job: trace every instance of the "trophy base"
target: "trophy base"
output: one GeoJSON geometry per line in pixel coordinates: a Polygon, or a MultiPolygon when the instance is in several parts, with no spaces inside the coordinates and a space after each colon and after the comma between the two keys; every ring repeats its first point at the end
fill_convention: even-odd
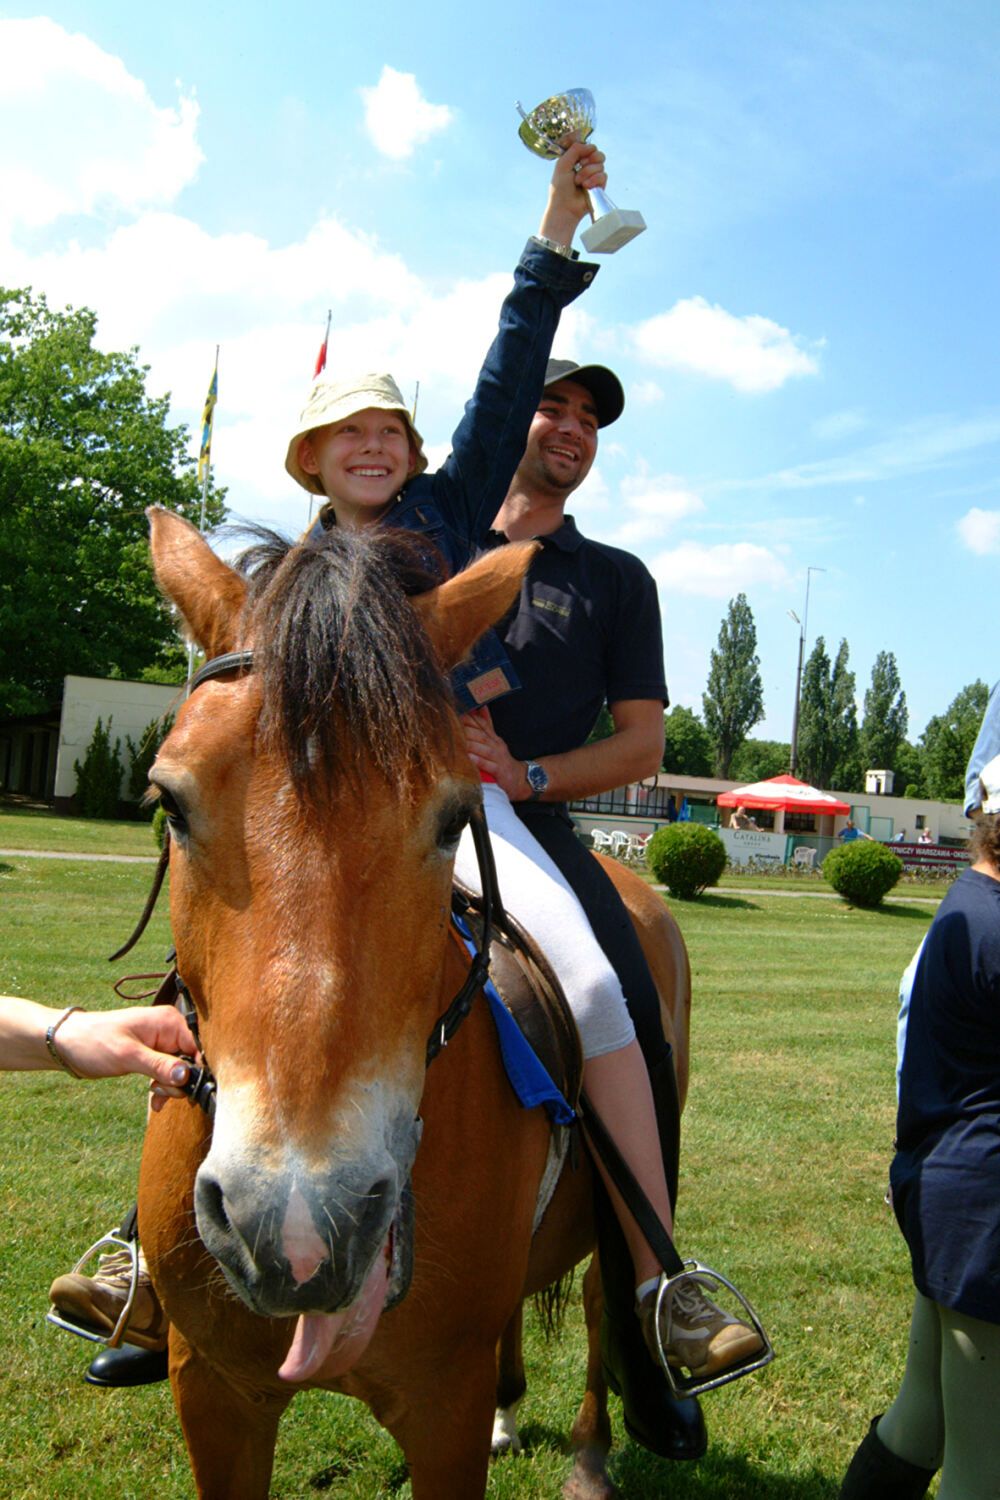
{"type": "Polygon", "coordinates": [[[594,221],[581,235],[582,242],[588,252],[608,254],[615,252],[645,230],[646,226],[643,216],[639,211],[615,208],[594,221]]]}

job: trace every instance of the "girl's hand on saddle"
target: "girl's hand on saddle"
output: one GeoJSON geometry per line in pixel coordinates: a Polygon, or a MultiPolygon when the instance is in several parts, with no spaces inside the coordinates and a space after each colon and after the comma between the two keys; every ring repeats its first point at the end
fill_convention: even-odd
{"type": "Polygon", "coordinates": [[[526,779],[524,762],[513,757],[506,744],[494,729],[488,708],[483,707],[461,716],[469,755],[478,770],[491,776],[513,802],[526,799],[531,793],[526,779]]]}
{"type": "Polygon", "coordinates": [[[74,1012],[60,1025],[55,1042],[60,1055],[75,1073],[86,1079],[136,1073],[148,1075],[153,1081],[151,1103],[154,1110],[160,1109],[169,1097],[181,1097],[190,1071],[187,1063],[176,1054],[184,1053],[193,1058],[197,1050],[195,1039],[179,1013],[172,1006],[161,1005],[104,1012],[74,1012]]]}
{"type": "Polygon", "coordinates": [[[607,188],[607,175],[604,169],[605,156],[594,145],[574,141],[556,161],[551,180],[547,205],[538,232],[543,237],[568,247],[571,243],[579,222],[589,214],[590,207],[586,192],[595,188],[607,188]]]}

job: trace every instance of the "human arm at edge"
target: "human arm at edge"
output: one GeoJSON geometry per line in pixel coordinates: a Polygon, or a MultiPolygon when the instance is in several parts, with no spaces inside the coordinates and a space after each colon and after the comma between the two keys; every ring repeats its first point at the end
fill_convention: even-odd
{"type": "MultiPolygon", "coordinates": [[[[619,700],[609,706],[615,731],[608,737],[565,752],[541,756],[538,761],[550,779],[546,790],[537,800],[543,802],[563,802],[600,794],[656,774],[661,768],[664,741],[663,702],[659,699],[619,700]]],[[[513,802],[531,800],[524,760],[515,759],[492,727],[488,714],[479,713],[470,720],[466,741],[475,765],[491,774],[513,802]]]]}
{"type": "Polygon", "coordinates": [[[0,1071],[56,1070],[62,1066],[84,1078],[110,1077],[135,1072],[147,1075],[174,1092],[187,1079],[188,1069],[176,1054],[195,1055],[196,1042],[179,1013],[171,1007],[140,1007],[96,1012],[72,1011],[59,1026],[53,1041],[58,1056],[53,1057],[46,1043],[46,1032],[66,1010],[51,1008],[20,997],[0,996],[0,1071]]]}

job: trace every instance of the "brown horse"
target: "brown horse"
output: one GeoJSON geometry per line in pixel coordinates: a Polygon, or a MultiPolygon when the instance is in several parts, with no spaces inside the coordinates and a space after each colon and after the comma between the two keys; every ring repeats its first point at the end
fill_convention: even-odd
{"type": "MultiPolygon", "coordinates": [[[[253,670],[224,664],[188,698],[150,774],[171,822],[170,899],[179,970],[196,1006],[203,1050],[218,1085],[214,1123],[193,1106],[175,1102],[151,1119],[141,1169],[139,1224],[153,1276],[171,1321],[170,1376],[200,1496],[252,1500],[267,1496],[279,1418],[297,1388],[320,1387],[360,1397],[401,1445],[410,1468],[414,1500],[480,1500],[485,1489],[494,1401],[496,1343],[525,1293],[563,1273],[593,1246],[588,1173],[567,1173],[534,1243],[531,1224],[550,1137],[543,1111],[520,1108],[501,1068],[492,1019],[481,1002],[430,1066],[427,1045],[468,967],[449,927],[451,864],[459,833],[480,797],[443,674],[515,597],[533,547],[505,547],[434,590],[410,599],[401,574],[420,570],[391,533],[335,533],[325,546],[262,551],[250,580],[216,558],[194,529],[172,513],[151,511],[156,577],[209,657],[253,649],[253,670]]],[[[682,1081],[686,1081],[687,997],[681,994],[673,1032],[682,1081]]],[[[663,936],[662,902],[646,918],[663,936]]]]}

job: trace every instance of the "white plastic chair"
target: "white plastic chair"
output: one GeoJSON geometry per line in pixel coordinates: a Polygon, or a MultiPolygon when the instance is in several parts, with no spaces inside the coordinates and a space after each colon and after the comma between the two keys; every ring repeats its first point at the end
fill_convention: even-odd
{"type": "Polygon", "coordinates": [[[793,852],[792,861],[793,865],[810,870],[814,869],[817,853],[816,847],[800,845],[793,852]]]}
{"type": "Polygon", "coordinates": [[[628,840],[628,844],[624,852],[624,858],[627,863],[644,864],[646,848],[650,835],[642,836],[630,834],[628,840]]]}
{"type": "Polygon", "coordinates": [[[613,840],[611,836],[603,830],[595,827],[591,832],[592,848],[602,852],[613,852],[613,840]]]}
{"type": "Polygon", "coordinates": [[[611,848],[610,852],[617,858],[622,858],[629,845],[629,834],[620,830],[612,830],[610,834],[611,848]]]}

